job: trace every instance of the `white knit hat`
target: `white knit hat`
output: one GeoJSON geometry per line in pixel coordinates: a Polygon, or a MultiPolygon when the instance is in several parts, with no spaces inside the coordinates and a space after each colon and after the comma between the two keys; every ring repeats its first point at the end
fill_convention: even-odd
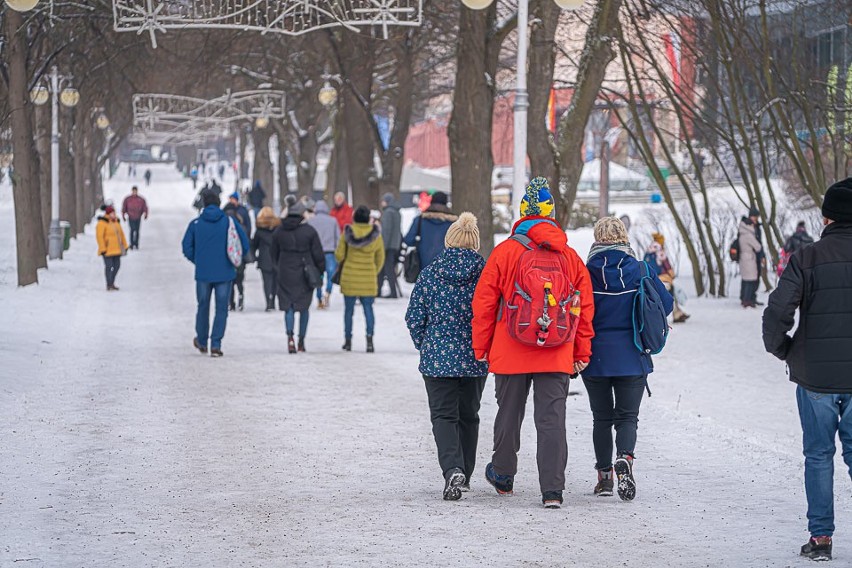
{"type": "Polygon", "coordinates": [[[448,248],[466,248],[478,251],[480,247],[480,235],[476,218],[471,212],[464,212],[459,217],[449,228],[445,237],[445,246],[448,248]]]}

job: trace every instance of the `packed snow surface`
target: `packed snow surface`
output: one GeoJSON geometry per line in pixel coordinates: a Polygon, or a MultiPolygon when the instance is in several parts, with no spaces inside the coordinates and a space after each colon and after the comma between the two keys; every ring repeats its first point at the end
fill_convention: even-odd
{"type": "MultiPolygon", "coordinates": [[[[564,508],[544,511],[538,491],[532,407],[528,408],[514,497],[499,497],[484,480],[496,407],[491,378],[483,398],[479,459],[471,490],[458,502],[444,502],[424,387],[404,323],[405,299],[377,301],[376,354],[364,353],[363,320],[356,311],[354,352],[342,353],[342,301],[335,291],[330,311],[312,311],[306,354],[288,355],[281,313],[264,313],[261,282],[255,267],[247,269],[247,310],[229,316],[222,360],[202,356],[192,348],[195,303],[192,265],[181,256],[180,239],[193,214],[191,183],[166,166],[156,166],[151,187],[140,188],[152,211],[141,229],[141,248],[125,257],[116,283],[122,291],[107,294],[91,224],[61,261],[52,262],[38,286],[15,288],[12,205],[8,185],[0,189],[0,433],[0,566],[219,567],[248,566],[579,566],[583,567],[804,566],[797,549],[807,538],[800,435],[793,385],[787,381],[784,366],[762,351],[759,311],[743,311],[735,299],[693,300],[686,306],[693,319],[675,328],[650,380],[653,397],[643,400],[635,470],[639,490],[634,503],[592,496],[595,479],[590,410],[581,380],[573,382],[568,407],[569,458],[564,508]]],[[[837,458],[835,564],[852,565],[849,481],[837,458]]],[[[121,174],[107,183],[107,196],[119,204],[132,182],[121,174]]]]}

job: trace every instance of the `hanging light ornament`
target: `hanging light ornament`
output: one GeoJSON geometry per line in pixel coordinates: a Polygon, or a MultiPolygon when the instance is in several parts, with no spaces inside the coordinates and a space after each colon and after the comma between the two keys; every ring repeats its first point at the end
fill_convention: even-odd
{"type": "Polygon", "coordinates": [[[30,91],[30,101],[36,105],[41,106],[48,102],[50,94],[48,89],[43,85],[38,85],[30,91]]]}
{"type": "Polygon", "coordinates": [[[269,118],[262,116],[259,117],[255,119],[255,126],[259,129],[265,129],[269,124],[269,118]]]}
{"type": "Polygon", "coordinates": [[[104,113],[100,113],[96,120],[96,125],[98,129],[102,130],[106,130],[110,126],[110,122],[108,118],[104,113]]]}
{"type": "Polygon", "coordinates": [[[31,10],[35,8],[38,4],[40,0],[6,0],[6,4],[12,9],[19,12],[26,12],[31,10]]]}
{"type": "Polygon", "coordinates": [[[79,90],[72,88],[63,89],[60,95],[60,101],[62,105],[71,108],[75,107],[79,103],[80,97],[79,90]]]}
{"type": "Polygon", "coordinates": [[[331,86],[329,82],[326,82],[319,92],[318,97],[319,102],[324,106],[327,107],[333,106],[336,101],[338,96],[337,90],[331,86]]]}

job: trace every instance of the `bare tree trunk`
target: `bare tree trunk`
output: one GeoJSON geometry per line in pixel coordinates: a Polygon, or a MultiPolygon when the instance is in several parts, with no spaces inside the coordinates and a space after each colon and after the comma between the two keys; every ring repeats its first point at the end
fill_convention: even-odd
{"type": "Polygon", "coordinates": [[[87,208],[86,187],[86,161],[85,157],[88,151],[88,141],[86,137],[84,121],[77,121],[74,130],[74,184],[76,211],[76,221],[73,227],[74,233],[78,234],[83,232],[86,225],[91,218],[92,211],[87,208]]]}
{"type": "Polygon", "coordinates": [[[345,130],[343,126],[341,113],[337,112],[334,119],[334,141],[330,160],[327,169],[327,184],[325,196],[326,201],[330,206],[334,194],[338,192],[348,194],[348,163],[346,155],[345,130]]]}
{"type": "Polygon", "coordinates": [[[39,191],[41,206],[41,215],[42,229],[46,244],[48,241],[49,230],[51,219],[51,207],[52,203],[51,184],[51,112],[50,103],[34,107],[35,135],[35,145],[39,159],[39,191]]]}
{"type": "Polygon", "coordinates": [[[11,115],[12,142],[14,154],[13,194],[15,209],[18,286],[24,286],[38,282],[37,269],[46,265],[46,248],[42,229],[37,157],[33,144],[32,131],[32,111],[28,98],[27,41],[21,13],[7,9],[5,15],[5,32],[6,40],[5,55],[9,76],[9,103],[11,115]]]}
{"type": "Polygon", "coordinates": [[[303,135],[299,136],[299,162],[297,165],[297,176],[298,190],[301,195],[312,195],[314,188],[314,184],[317,167],[317,156],[319,149],[316,133],[316,129],[315,125],[309,125],[303,135]]]}
{"type": "Polygon", "coordinates": [[[563,226],[567,226],[572,211],[583,166],[583,162],[581,152],[586,124],[597,99],[608,65],[616,56],[611,44],[613,31],[619,24],[619,11],[623,0],[599,0],[586,35],[585,48],[580,59],[577,81],[571,103],[564,120],[559,129],[559,148],[562,183],[565,187],[563,208],[557,213],[563,226]]]}
{"type": "Polygon", "coordinates": [[[76,214],[77,210],[76,203],[74,159],[71,153],[72,134],[74,111],[70,110],[63,113],[65,115],[60,123],[61,128],[60,147],[60,220],[66,221],[71,224],[73,235],[73,229],[77,224],[76,214]]]}
{"type": "Polygon", "coordinates": [[[278,155],[277,166],[280,190],[280,194],[282,202],[284,197],[291,192],[287,170],[288,160],[287,147],[283,131],[284,128],[276,123],[276,131],[278,155]]]}
{"type": "Polygon", "coordinates": [[[273,132],[271,128],[256,128],[252,130],[252,139],[254,147],[253,179],[260,182],[266,193],[263,204],[267,206],[271,205],[273,196],[273,186],[274,178],[269,147],[269,143],[273,132]]]}
{"type": "Polygon", "coordinates": [[[414,90],[414,47],[410,35],[407,35],[404,45],[398,50],[395,76],[397,87],[394,108],[393,125],[391,130],[388,148],[382,153],[382,175],[380,191],[382,195],[389,193],[399,196],[401,178],[404,165],[404,149],[410,126],[413,108],[414,90]]]}

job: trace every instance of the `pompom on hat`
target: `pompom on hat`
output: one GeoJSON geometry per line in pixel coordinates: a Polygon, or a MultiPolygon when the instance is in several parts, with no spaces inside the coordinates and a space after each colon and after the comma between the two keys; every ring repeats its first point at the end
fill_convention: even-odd
{"type": "Polygon", "coordinates": [[[520,205],[520,213],[522,217],[533,216],[540,216],[555,217],[555,206],[553,197],[551,193],[547,179],[543,177],[536,177],[530,181],[526,188],[525,196],[523,198],[520,205]]]}
{"type": "Polygon", "coordinates": [[[448,228],[444,241],[446,248],[465,248],[477,251],[480,249],[480,235],[477,222],[477,218],[470,212],[463,212],[455,222],[448,228]]]}

